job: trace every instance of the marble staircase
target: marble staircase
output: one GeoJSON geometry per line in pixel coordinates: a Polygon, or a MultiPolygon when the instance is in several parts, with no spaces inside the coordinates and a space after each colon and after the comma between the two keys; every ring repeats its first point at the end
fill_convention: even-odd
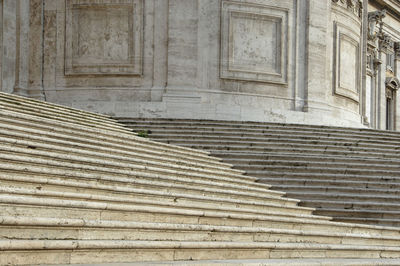
{"type": "Polygon", "coordinates": [[[400,132],[361,129],[287,124],[217,121],[142,119],[128,119],[120,118],[120,122],[137,131],[148,131],[151,139],[176,145],[208,151],[214,156],[221,158],[224,162],[232,164],[238,169],[246,171],[247,175],[258,178],[257,182],[272,185],[271,189],[285,192],[287,197],[301,200],[300,206],[316,208],[314,214],[330,216],[336,221],[391,226],[400,226],[400,132]]]}
{"type": "Polygon", "coordinates": [[[189,265],[193,263],[200,265],[300,265],[331,265],[339,261],[344,264],[361,265],[400,265],[400,232],[399,228],[334,222],[327,216],[316,216],[312,207],[299,206],[299,200],[288,198],[285,193],[273,190],[270,184],[255,182],[260,178],[249,175],[205,151],[176,146],[154,141],[138,136],[109,117],[7,94],[0,94],[0,265],[65,264],[82,264],[139,263],[136,265],[189,265]]]}

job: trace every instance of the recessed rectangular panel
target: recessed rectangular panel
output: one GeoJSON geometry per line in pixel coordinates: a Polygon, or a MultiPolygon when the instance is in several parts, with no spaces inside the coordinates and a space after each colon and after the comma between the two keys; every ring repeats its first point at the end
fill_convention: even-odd
{"type": "Polygon", "coordinates": [[[222,1],[221,16],[221,78],[262,82],[280,84],[287,84],[288,62],[288,49],[290,41],[288,27],[288,9],[280,8],[265,5],[228,1],[222,1]]]}
{"type": "Polygon", "coordinates": [[[357,63],[359,55],[358,47],[358,43],[355,42],[343,35],[340,39],[339,72],[340,70],[339,77],[339,87],[354,91],[355,93],[359,92],[357,90],[357,63]]]}
{"type": "Polygon", "coordinates": [[[229,71],[240,71],[258,73],[281,75],[281,53],[280,48],[282,45],[280,36],[281,32],[282,18],[249,13],[231,12],[230,21],[230,37],[231,41],[229,45],[229,71]]]}
{"type": "Polygon", "coordinates": [[[73,47],[73,64],[88,65],[89,61],[91,65],[102,64],[109,64],[122,63],[131,64],[132,60],[131,56],[132,44],[130,36],[130,32],[132,28],[132,7],[125,8],[120,6],[98,7],[93,7],[88,6],[74,9],[73,30],[72,40],[74,40],[73,47]]]}
{"type": "Polygon", "coordinates": [[[361,81],[360,76],[361,59],[360,50],[360,36],[355,32],[343,25],[336,22],[334,25],[334,56],[333,60],[334,64],[333,68],[334,70],[334,94],[346,97],[359,103],[360,93],[360,85],[361,81]]]}
{"type": "Polygon", "coordinates": [[[142,37],[143,33],[142,24],[143,11],[142,0],[72,0],[67,2],[66,18],[65,71],[67,75],[81,74],[122,75],[140,75],[142,72],[142,37]]]}

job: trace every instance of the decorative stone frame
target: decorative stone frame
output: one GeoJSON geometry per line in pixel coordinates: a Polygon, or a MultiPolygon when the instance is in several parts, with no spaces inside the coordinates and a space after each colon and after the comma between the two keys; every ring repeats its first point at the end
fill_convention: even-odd
{"type": "Polygon", "coordinates": [[[360,93],[361,81],[360,77],[361,67],[361,60],[360,38],[357,33],[348,28],[344,25],[336,22],[334,24],[334,47],[333,68],[334,72],[333,85],[333,93],[336,95],[342,96],[352,100],[358,103],[360,99],[360,93]],[[346,44],[354,47],[355,51],[354,58],[355,62],[354,63],[355,70],[354,71],[354,88],[348,87],[342,75],[346,71],[346,67],[343,63],[343,55],[341,50],[341,46],[346,44]]]}
{"type": "MultiPolygon", "coordinates": [[[[222,1],[221,12],[221,47],[220,76],[225,79],[244,80],[280,84],[287,84],[288,80],[288,45],[290,44],[288,22],[288,18],[289,10],[270,6],[255,4],[226,1],[222,1]],[[258,32],[248,33],[248,37],[244,37],[236,31],[241,21],[253,21],[253,25],[259,25],[259,28],[274,30],[276,34],[272,40],[270,34],[255,34],[258,32]],[[246,46],[240,47],[240,39],[251,40],[252,47],[246,46]],[[243,58],[235,57],[237,54],[247,55],[251,54],[252,60],[250,59],[246,62],[243,58]],[[273,45],[272,47],[260,46],[268,42],[273,45]],[[267,51],[261,49],[273,49],[267,51]]],[[[243,35],[247,32],[241,32],[243,35]]],[[[254,31],[258,30],[253,28],[254,31]]]]}
{"type": "Polygon", "coordinates": [[[386,118],[391,120],[390,121],[386,121],[386,129],[391,130],[392,130],[396,129],[396,125],[397,103],[397,92],[400,86],[400,81],[396,78],[392,77],[388,77],[385,81],[385,95],[386,101],[390,101],[391,102],[390,111],[391,116],[386,118]]]}
{"type": "MultiPolygon", "coordinates": [[[[66,14],[65,21],[66,25],[65,32],[65,75],[142,75],[143,69],[143,0],[70,0],[66,2],[66,14]],[[127,53],[125,58],[110,59],[110,58],[89,58],[82,56],[77,56],[79,47],[79,34],[86,34],[79,28],[79,17],[76,19],[80,12],[99,12],[99,19],[107,19],[107,16],[102,18],[100,13],[109,12],[114,11],[117,15],[121,13],[121,17],[127,20],[128,24],[128,31],[124,32],[117,32],[117,34],[123,34],[127,35],[128,41],[127,53]]],[[[121,29],[107,23],[107,25],[116,31],[121,29]]],[[[104,44],[107,40],[106,39],[100,39],[100,44],[104,44]]]]}

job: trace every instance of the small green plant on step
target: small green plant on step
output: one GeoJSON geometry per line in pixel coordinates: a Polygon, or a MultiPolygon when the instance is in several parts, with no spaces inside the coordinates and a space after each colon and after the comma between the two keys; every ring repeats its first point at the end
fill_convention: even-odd
{"type": "Polygon", "coordinates": [[[148,135],[151,133],[150,130],[141,130],[137,132],[137,134],[139,137],[148,138],[148,135]]]}

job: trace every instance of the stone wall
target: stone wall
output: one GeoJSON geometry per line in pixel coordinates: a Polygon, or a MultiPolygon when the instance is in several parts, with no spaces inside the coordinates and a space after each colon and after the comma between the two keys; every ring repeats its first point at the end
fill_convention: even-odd
{"type": "MultiPolygon", "coordinates": [[[[366,37],[368,26],[368,6],[382,8],[382,3],[368,3],[356,0],[236,0],[5,0],[0,4],[3,25],[0,60],[2,79],[1,90],[16,93],[93,111],[120,116],[213,119],[305,123],[350,126],[367,126],[383,128],[382,112],[374,114],[376,123],[371,123],[372,105],[379,106],[378,101],[372,102],[371,82],[366,74],[366,37]]],[[[400,19],[391,15],[386,24],[395,28],[400,19]]],[[[400,13],[399,8],[391,4],[393,14],[400,13]]],[[[392,0],[381,0],[386,4],[392,0]]]]}

